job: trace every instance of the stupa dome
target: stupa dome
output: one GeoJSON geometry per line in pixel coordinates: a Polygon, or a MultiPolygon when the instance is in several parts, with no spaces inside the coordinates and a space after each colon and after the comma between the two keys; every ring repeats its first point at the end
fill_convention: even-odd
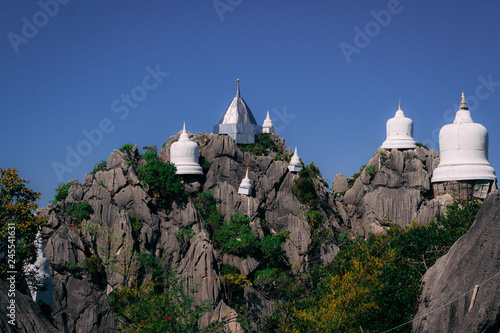
{"type": "Polygon", "coordinates": [[[248,170],[247,168],[246,174],[240,185],[238,192],[240,194],[250,196],[252,192],[252,184],[248,174],[248,170]]]}
{"type": "Polygon", "coordinates": [[[175,165],[177,170],[175,174],[180,175],[186,174],[189,175],[203,175],[203,171],[199,163],[199,148],[197,143],[193,142],[189,139],[189,136],[186,132],[184,123],[182,132],[178,141],[173,143],[170,148],[170,159],[171,163],[175,165]]]}
{"type": "Polygon", "coordinates": [[[399,149],[411,149],[416,148],[416,143],[413,137],[413,121],[409,118],[405,117],[404,113],[401,108],[401,101],[394,117],[389,119],[386,124],[386,130],[387,136],[381,147],[381,148],[388,149],[396,148],[399,149]]]}
{"type": "Polygon", "coordinates": [[[302,165],[300,161],[300,158],[297,151],[297,147],[295,147],[295,150],[290,162],[288,169],[292,172],[298,172],[302,169],[302,165]]]}
{"type": "Polygon", "coordinates": [[[464,94],[462,93],[461,103],[453,123],[443,126],[439,134],[440,158],[440,163],[434,171],[431,183],[458,180],[489,180],[494,181],[497,179],[493,168],[488,161],[488,132],[484,126],[473,121],[465,100],[464,94]]]}
{"type": "Polygon", "coordinates": [[[267,115],[262,126],[262,133],[274,133],[275,131],[275,129],[272,121],[269,114],[269,111],[267,111],[267,115]]]}
{"type": "Polygon", "coordinates": [[[236,95],[226,110],[218,124],[214,126],[214,134],[228,134],[234,139],[237,144],[255,144],[255,135],[262,132],[262,127],[258,125],[250,109],[243,99],[240,95],[239,78],[237,81],[237,88],[236,95]]]}

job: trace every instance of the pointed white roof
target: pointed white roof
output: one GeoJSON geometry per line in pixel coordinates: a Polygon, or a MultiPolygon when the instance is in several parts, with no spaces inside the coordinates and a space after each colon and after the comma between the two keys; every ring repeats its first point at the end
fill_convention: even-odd
{"type": "Polygon", "coordinates": [[[250,195],[251,195],[252,191],[252,185],[251,181],[249,177],[249,172],[247,168],[246,173],[246,174],[240,185],[238,192],[239,194],[250,195]]]}
{"type": "Polygon", "coordinates": [[[237,88],[236,95],[226,110],[219,123],[220,124],[247,124],[258,125],[250,109],[241,96],[240,97],[239,79],[237,79],[237,88]]]}

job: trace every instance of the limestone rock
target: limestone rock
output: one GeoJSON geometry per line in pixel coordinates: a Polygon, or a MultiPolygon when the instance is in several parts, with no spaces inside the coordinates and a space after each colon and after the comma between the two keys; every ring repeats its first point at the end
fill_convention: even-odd
{"type": "Polygon", "coordinates": [[[60,332],[45,316],[37,304],[28,296],[16,290],[13,298],[9,298],[9,282],[0,279],[0,306],[2,310],[0,313],[0,332],[11,333],[17,332],[24,333],[53,333],[60,332]],[[15,299],[15,325],[10,325],[11,318],[6,315],[10,312],[7,308],[10,304],[10,299],[15,299]]]}
{"type": "Polygon", "coordinates": [[[333,184],[332,191],[333,193],[338,192],[343,192],[347,190],[348,188],[348,182],[344,175],[342,174],[337,174],[334,179],[333,184]]]}
{"type": "Polygon", "coordinates": [[[460,238],[450,249],[448,253],[439,259],[427,272],[424,276],[424,287],[421,297],[418,311],[413,324],[413,332],[498,332],[500,328],[500,304],[499,300],[500,290],[500,245],[498,238],[500,230],[500,191],[493,191],[486,199],[478,213],[475,221],[467,233],[460,238]],[[472,299],[475,286],[479,286],[473,303],[472,299]]]}

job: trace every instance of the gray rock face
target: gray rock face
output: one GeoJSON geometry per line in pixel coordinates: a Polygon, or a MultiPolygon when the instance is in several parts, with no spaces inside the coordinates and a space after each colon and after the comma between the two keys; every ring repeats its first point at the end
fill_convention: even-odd
{"type": "Polygon", "coordinates": [[[344,175],[342,174],[337,174],[334,179],[333,184],[332,191],[333,193],[338,192],[343,192],[347,190],[348,188],[348,182],[344,175]]]}
{"type": "Polygon", "coordinates": [[[61,332],[46,318],[37,304],[28,296],[23,294],[16,290],[13,298],[9,298],[9,282],[0,279],[0,308],[2,309],[0,312],[0,332],[11,333],[17,332],[24,333],[54,333],[61,332]],[[15,299],[15,325],[10,325],[9,322],[13,319],[7,316],[10,311],[6,308],[11,304],[10,299],[15,299]]]}
{"type": "Polygon", "coordinates": [[[390,223],[395,223],[404,227],[408,226],[412,221],[417,220],[421,223],[426,223],[433,218],[433,213],[442,209],[438,201],[428,206],[429,198],[433,196],[430,181],[434,169],[439,163],[437,151],[421,147],[403,151],[395,149],[390,150],[380,149],[375,153],[353,185],[344,195],[336,199],[345,207],[341,213],[344,225],[353,227],[354,231],[366,236],[370,233],[383,232],[390,223]],[[420,209],[427,207],[425,212],[421,213],[420,209]]]}
{"type": "Polygon", "coordinates": [[[413,332],[500,332],[500,243],[498,239],[500,232],[500,191],[493,191],[486,199],[477,215],[476,220],[468,232],[464,235],[452,246],[447,254],[439,259],[427,272],[424,276],[424,287],[421,297],[419,308],[413,324],[413,332]],[[474,302],[473,297],[476,285],[478,286],[474,302]]]}

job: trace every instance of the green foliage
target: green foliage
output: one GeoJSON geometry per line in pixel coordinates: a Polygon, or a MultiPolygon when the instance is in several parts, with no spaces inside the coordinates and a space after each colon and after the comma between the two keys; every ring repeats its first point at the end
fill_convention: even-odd
{"type": "Polygon", "coordinates": [[[107,188],[107,186],[105,185],[103,180],[102,179],[99,183],[100,186],[104,188],[107,188]]]}
{"type": "Polygon", "coordinates": [[[68,215],[75,219],[76,224],[77,226],[82,222],[89,219],[91,214],[93,213],[93,209],[92,208],[88,202],[83,202],[79,203],[73,202],[68,207],[67,211],[67,215],[68,215]]]}
{"type": "Polygon", "coordinates": [[[81,269],[74,263],[67,263],[65,266],[66,270],[75,276],[75,277],[80,278],[81,276],[81,269]]]}
{"type": "Polygon", "coordinates": [[[312,163],[302,168],[299,173],[299,177],[293,181],[295,182],[291,187],[292,192],[300,202],[308,206],[312,209],[316,209],[318,206],[318,196],[314,182],[317,177],[320,176],[320,172],[318,168],[314,165],[314,161],[312,163]]]}
{"type": "Polygon", "coordinates": [[[216,206],[215,200],[212,193],[207,191],[199,193],[195,199],[195,206],[197,210],[201,213],[206,224],[207,229],[211,235],[216,229],[223,225],[223,217],[219,210],[216,206]]]}
{"type": "Polygon", "coordinates": [[[20,281],[21,277],[27,275],[23,269],[26,265],[34,263],[36,259],[36,250],[34,244],[37,232],[41,227],[45,225],[47,218],[36,215],[34,213],[38,206],[35,202],[40,198],[40,193],[32,190],[26,187],[28,181],[18,176],[17,169],[0,169],[0,252],[4,254],[0,256],[0,278],[4,278],[8,275],[6,271],[16,271],[18,275],[15,281],[20,281]]]}
{"type": "Polygon", "coordinates": [[[133,232],[137,232],[141,229],[143,224],[140,218],[134,214],[129,212],[130,213],[128,213],[132,228],[133,232]]]}
{"type": "Polygon", "coordinates": [[[417,142],[416,145],[418,147],[422,147],[426,149],[428,149],[428,147],[424,144],[417,142]]]}
{"type": "Polygon", "coordinates": [[[167,142],[165,142],[162,144],[162,148],[165,148],[167,142]]]}
{"type": "Polygon", "coordinates": [[[255,136],[255,144],[241,145],[240,150],[245,152],[246,151],[258,156],[263,155],[268,155],[269,151],[276,151],[278,150],[271,136],[267,133],[262,133],[255,136]]]}
{"type": "MultiPolygon", "coordinates": [[[[421,290],[421,278],[426,271],[440,256],[444,255],[456,240],[467,231],[472,224],[479,208],[479,202],[454,202],[448,206],[446,216],[438,216],[437,221],[424,226],[414,223],[405,230],[393,224],[386,235],[371,235],[366,241],[361,238],[350,239],[345,236],[338,240],[343,244],[342,249],[333,262],[319,272],[318,283],[314,293],[302,294],[289,308],[292,314],[285,325],[289,331],[328,332],[358,332],[360,325],[366,332],[385,331],[412,320],[421,290]]],[[[412,328],[405,325],[394,332],[406,332],[412,328]]]]}
{"type": "Polygon", "coordinates": [[[384,151],[380,151],[380,159],[382,162],[383,164],[388,158],[388,156],[386,152],[384,151]]]}
{"type": "Polygon", "coordinates": [[[147,152],[151,152],[152,153],[157,154],[157,152],[158,150],[156,145],[152,145],[154,146],[144,146],[143,149],[144,150],[147,152]]]}
{"type": "Polygon", "coordinates": [[[180,228],[175,234],[175,236],[178,241],[180,245],[180,247],[183,251],[187,249],[187,247],[189,244],[190,240],[195,233],[191,227],[180,228]]]}
{"type": "Polygon", "coordinates": [[[363,172],[364,168],[365,170],[366,165],[362,165],[360,168],[359,172],[354,174],[352,177],[354,178],[354,182],[361,174],[361,172],[363,172]]]}
{"type": "Polygon", "coordinates": [[[132,148],[136,145],[129,143],[124,144],[121,148],[120,146],[119,151],[123,152],[127,152],[132,150],[132,148]]]}
{"type": "MultiPolygon", "coordinates": [[[[193,289],[186,292],[183,286],[183,280],[178,277],[174,269],[167,268],[163,261],[150,254],[143,253],[139,257],[139,262],[147,271],[152,271],[153,277],[151,281],[131,287],[124,286],[110,293],[109,299],[112,309],[127,323],[121,327],[122,332],[175,332],[179,333],[190,332],[199,332],[198,321],[203,314],[210,310],[211,305],[208,301],[199,306],[194,306],[193,289]]],[[[224,332],[218,328],[210,332],[224,332]]]]}
{"type": "Polygon", "coordinates": [[[98,255],[94,255],[90,257],[83,260],[83,265],[84,267],[95,280],[98,280],[102,278],[104,273],[104,267],[101,259],[98,255]]]}
{"type": "Polygon", "coordinates": [[[53,203],[56,203],[65,200],[68,195],[69,188],[74,184],[70,182],[67,182],[69,183],[59,185],[55,190],[56,192],[55,199],[54,197],[53,203]]]}
{"type": "Polygon", "coordinates": [[[105,170],[107,166],[107,162],[102,160],[94,166],[90,174],[94,175],[99,171],[103,171],[105,170]]]}
{"type": "Polygon", "coordinates": [[[373,176],[375,175],[376,171],[376,170],[375,166],[366,166],[364,170],[368,175],[373,176]]]}
{"type": "Polygon", "coordinates": [[[322,223],[324,219],[323,215],[320,212],[316,210],[310,210],[303,214],[304,215],[308,224],[311,229],[312,230],[316,230],[322,223]]]}
{"type": "Polygon", "coordinates": [[[139,168],[139,176],[147,185],[148,191],[152,197],[156,199],[161,206],[168,207],[175,198],[175,196],[181,194],[183,191],[183,187],[175,173],[176,173],[176,169],[174,165],[169,163],[163,163],[158,159],[158,155],[154,152],[148,150],[143,156],[147,163],[143,166],[139,168]]]}
{"type": "Polygon", "coordinates": [[[199,159],[199,163],[201,166],[204,174],[207,174],[211,167],[211,165],[204,156],[200,155],[199,159]]]}
{"type": "Polygon", "coordinates": [[[241,273],[239,268],[232,265],[226,264],[221,264],[221,268],[220,273],[221,276],[233,274],[239,274],[241,273]]]}
{"type": "Polygon", "coordinates": [[[219,249],[224,253],[232,254],[244,257],[248,256],[255,256],[259,248],[259,241],[256,235],[253,234],[249,226],[250,219],[244,215],[232,214],[229,221],[223,224],[218,228],[213,231],[212,239],[213,239],[215,247],[219,249]]]}
{"type": "Polygon", "coordinates": [[[230,305],[235,295],[236,294],[242,292],[245,286],[251,287],[252,285],[250,281],[247,276],[237,273],[223,275],[221,279],[224,292],[225,299],[230,305]]]}
{"type": "Polygon", "coordinates": [[[284,266],[285,262],[283,254],[282,247],[284,243],[290,236],[290,231],[284,230],[274,235],[267,235],[263,237],[260,243],[260,248],[262,255],[263,263],[265,263],[267,267],[279,267],[284,266]]]}

